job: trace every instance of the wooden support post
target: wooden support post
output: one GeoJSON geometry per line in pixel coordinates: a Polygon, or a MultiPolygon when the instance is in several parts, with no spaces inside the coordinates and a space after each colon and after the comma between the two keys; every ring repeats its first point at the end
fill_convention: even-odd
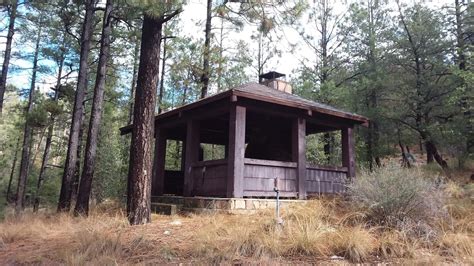
{"type": "Polygon", "coordinates": [[[292,157],[293,161],[297,163],[297,182],[296,186],[298,194],[298,199],[306,199],[306,120],[303,118],[295,118],[293,123],[292,132],[292,157]]]}
{"type": "Polygon", "coordinates": [[[185,159],[184,178],[184,190],[183,192],[184,196],[193,196],[193,192],[194,188],[192,166],[198,159],[200,139],[199,125],[198,121],[194,120],[188,120],[187,123],[186,139],[185,143],[186,147],[185,148],[185,159]]]}
{"type": "Polygon", "coordinates": [[[152,196],[159,196],[163,195],[164,187],[165,168],[166,148],[166,143],[167,139],[166,136],[165,129],[159,128],[155,128],[155,142],[153,171],[152,186],[152,196]]]}
{"type": "Polygon", "coordinates": [[[229,125],[229,134],[228,157],[228,168],[227,191],[227,197],[234,197],[238,198],[243,197],[244,166],[245,146],[245,138],[246,116],[246,108],[238,105],[232,105],[230,110],[229,125]]]}
{"type": "Polygon", "coordinates": [[[347,128],[343,128],[342,131],[342,163],[345,168],[346,166],[348,170],[347,175],[348,178],[352,178],[355,177],[355,164],[354,143],[353,129],[354,128],[351,127],[347,128]]]}

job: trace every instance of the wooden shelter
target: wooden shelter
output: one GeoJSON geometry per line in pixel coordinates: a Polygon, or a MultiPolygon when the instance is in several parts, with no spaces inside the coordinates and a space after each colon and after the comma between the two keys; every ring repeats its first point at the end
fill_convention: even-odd
{"type": "MultiPolygon", "coordinates": [[[[355,176],[354,147],[353,129],[355,125],[367,123],[367,118],[342,111],[326,105],[304,99],[295,95],[257,83],[248,83],[155,116],[155,151],[152,190],[152,196],[170,195],[238,198],[249,197],[275,197],[274,186],[275,177],[278,181],[281,197],[304,199],[312,194],[343,192],[346,180],[355,176]],[[309,165],[306,161],[306,136],[327,131],[341,131],[342,165],[327,167],[309,165]],[[181,159],[181,167],[177,170],[165,170],[167,140],[177,140],[182,142],[181,159]],[[224,150],[221,159],[206,160],[202,147],[203,143],[218,145],[224,150]]],[[[122,134],[131,133],[133,124],[120,129],[122,134]]]]}

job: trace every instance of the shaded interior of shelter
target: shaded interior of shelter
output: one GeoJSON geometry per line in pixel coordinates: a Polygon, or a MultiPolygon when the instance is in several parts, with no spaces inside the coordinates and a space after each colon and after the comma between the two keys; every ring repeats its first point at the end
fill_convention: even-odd
{"type": "MultiPolygon", "coordinates": [[[[292,128],[294,117],[252,110],[248,109],[245,115],[245,159],[251,159],[279,162],[291,164],[297,164],[292,151],[294,145],[292,128]]],[[[215,167],[221,164],[226,164],[228,157],[229,130],[230,116],[229,111],[197,121],[199,125],[199,144],[197,168],[192,168],[196,174],[198,183],[199,175],[206,170],[206,165],[215,167]]],[[[187,126],[185,121],[182,123],[166,129],[167,149],[163,185],[163,194],[183,196],[184,192],[186,145],[187,126]]],[[[314,134],[329,132],[336,132],[341,129],[306,120],[306,134],[307,138],[314,134]]],[[[193,196],[203,196],[226,197],[225,189],[210,190],[206,189],[200,190],[198,184],[194,184],[193,196]]],[[[273,196],[274,193],[258,195],[248,195],[243,197],[262,197],[273,196]]],[[[336,168],[343,169],[339,158],[339,165],[332,165],[336,168]]],[[[292,194],[283,194],[284,197],[297,197],[292,194]]],[[[226,184],[216,186],[223,188],[226,184]]],[[[309,162],[307,167],[311,167],[309,162]]],[[[342,173],[344,177],[347,173],[342,173]]],[[[327,118],[334,119],[328,116],[327,118]]]]}

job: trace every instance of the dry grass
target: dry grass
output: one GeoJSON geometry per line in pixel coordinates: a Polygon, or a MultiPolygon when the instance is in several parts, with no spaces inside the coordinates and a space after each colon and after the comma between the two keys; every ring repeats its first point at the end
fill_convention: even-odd
{"type": "MultiPolygon", "coordinates": [[[[416,234],[412,232],[423,229],[421,225],[411,223],[399,228],[372,227],[362,222],[361,214],[340,206],[348,203],[337,200],[315,200],[303,205],[299,205],[286,209],[283,213],[284,225],[279,227],[273,220],[273,213],[263,212],[250,216],[229,216],[219,215],[206,217],[203,221],[204,225],[196,236],[197,239],[193,249],[194,256],[204,258],[213,263],[217,263],[250,257],[256,260],[271,258],[288,258],[297,257],[316,258],[320,260],[326,260],[334,256],[341,257],[351,262],[364,262],[382,260],[404,259],[413,263],[415,259],[424,256],[420,262],[434,262],[471,262],[473,257],[472,250],[473,235],[466,233],[468,227],[465,220],[452,219],[452,224],[448,227],[444,222],[437,225],[430,226],[428,230],[437,230],[436,234],[416,234]]],[[[474,210],[471,204],[470,211],[474,210]]]]}
{"type": "Polygon", "coordinates": [[[322,199],[309,201],[305,204],[282,208],[283,225],[275,224],[273,210],[266,210],[250,215],[231,215],[227,214],[174,216],[154,215],[152,224],[131,227],[119,208],[114,203],[98,206],[88,218],[76,218],[66,215],[43,213],[36,215],[28,213],[18,218],[9,215],[0,225],[0,264],[40,264],[95,265],[184,263],[225,263],[258,262],[270,265],[275,262],[290,263],[328,261],[332,258],[349,262],[377,262],[384,261],[404,264],[429,263],[474,264],[474,204],[466,186],[453,189],[450,184],[444,188],[452,192],[446,206],[449,217],[429,226],[436,233],[430,237],[422,237],[412,232],[421,228],[417,222],[394,228],[376,226],[366,222],[365,212],[351,208],[349,203],[341,199],[322,199]],[[453,193],[459,189],[465,191],[453,193]]]}

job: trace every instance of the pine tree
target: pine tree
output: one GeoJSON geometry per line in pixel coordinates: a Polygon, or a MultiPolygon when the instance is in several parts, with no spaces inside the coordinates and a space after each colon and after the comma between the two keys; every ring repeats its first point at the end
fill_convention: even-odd
{"type": "Polygon", "coordinates": [[[77,86],[72,114],[72,120],[69,135],[68,148],[62,181],[60,194],[57,208],[59,212],[66,212],[70,210],[72,191],[72,182],[77,170],[78,147],[81,140],[79,137],[84,114],[84,101],[88,78],[88,61],[93,31],[93,24],[95,8],[95,0],[87,0],[84,5],[85,13],[84,20],[82,24],[79,70],[77,86]]]}
{"type": "Polygon", "coordinates": [[[107,68],[107,61],[109,57],[110,45],[110,37],[112,29],[113,20],[112,16],[113,8],[112,0],[107,0],[105,9],[104,11],[100,50],[96,81],[94,88],[94,94],[93,99],[85,152],[84,165],[80,181],[80,184],[76,204],[74,211],[74,215],[88,215],[89,207],[89,202],[96,159],[98,135],[102,116],[107,68]]]}
{"type": "Polygon", "coordinates": [[[0,79],[0,119],[2,115],[4,97],[6,87],[8,71],[10,61],[11,53],[12,48],[13,36],[15,32],[15,21],[17,16],[18,0],[13,0],[6,6],[9,14],[9,20],[7,38],[2,67],[0,79]]]}

